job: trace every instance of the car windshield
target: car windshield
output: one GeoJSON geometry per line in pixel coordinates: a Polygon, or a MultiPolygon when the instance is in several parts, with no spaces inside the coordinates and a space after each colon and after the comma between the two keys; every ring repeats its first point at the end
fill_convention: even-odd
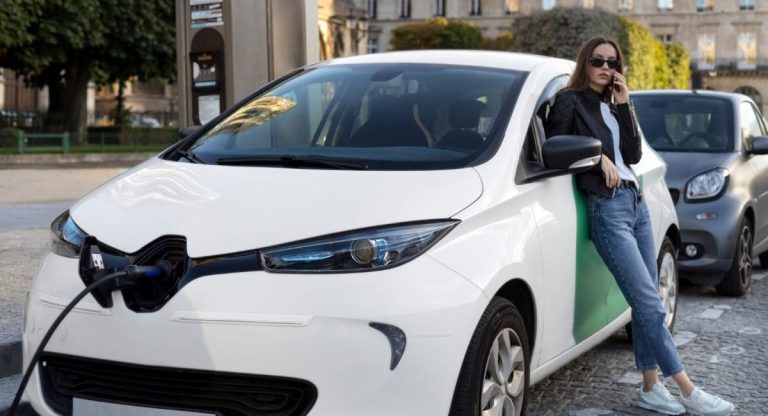
{"type": "Polygon", "coordinates": [[[639,94],[632,97],[639,123],[644,135],[651,146],[658,151],[691,152],[732,152],[734,147],[734,116],[733,107],[729,99],[691,94],[639,94]]]}
{"type": "Polygon", "coordinates": [[[256,96],[235,110],[216,125],[210,126],[193,142],[182,146],[168,157],[196,163],[353,169],[395,170],[449,169],[470,166],[487,159],[497,148],[527,72],[454,65],[412,64],[356,64],[322,66],[305,71],[256,96]]]}

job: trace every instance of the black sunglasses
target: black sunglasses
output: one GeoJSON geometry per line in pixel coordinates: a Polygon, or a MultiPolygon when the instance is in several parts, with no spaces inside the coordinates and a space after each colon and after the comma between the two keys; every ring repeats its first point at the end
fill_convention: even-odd
{"type": "Polygon", "coordinates": [[[604,64],[605,63],[607,63],[609,68],[614,70],[618,69],[619,65],[619,61],[614,59],[615,60],[608,60],[600,58],[595,57],[591,57],[588,61],[593,67],[597,68],[601,68],[604,64]]]}

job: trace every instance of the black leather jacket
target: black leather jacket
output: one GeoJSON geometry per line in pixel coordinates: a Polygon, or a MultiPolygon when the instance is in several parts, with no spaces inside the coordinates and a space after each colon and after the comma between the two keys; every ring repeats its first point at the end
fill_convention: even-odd
{"type": "MultiPolygon", "coordinates": [[[[603,154],[615,163],[615,151],[611,131],[603,120],[600,108],[600,104],[604,99],[600,94],[591,89],[580,91],[565,89],[557,94],[544,123],[547,138],[558,135],[575,135],[593,137],[601,141],[603,154]]],[[[630,103],[616,105],[611,105],[611,111],[618,120],[620,135],[620,148],[622,159],[626,165],[639,163],[642,155],[641,140],[633,108],[630,103]]],[[[612,190],[605,185],[605,181],[600,163],[586,172],[576,175],[577,186],[581,189],[605,196],[612,196],[612,190]]]]}

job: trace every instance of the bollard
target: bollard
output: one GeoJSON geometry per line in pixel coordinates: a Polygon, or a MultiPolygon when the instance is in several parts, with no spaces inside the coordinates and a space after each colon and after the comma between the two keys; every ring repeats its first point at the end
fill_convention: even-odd
{"type": "Polygon", "coordinates": [[[69,150],[70,143],[69,138],[69,132],[64,132],[62,135],[62,149],[64,154],[67,154],[69,150]]]}
{"type": "Polygon", "coordinates": [[[20,154],[24,154],[25,148],[25,144],[26,140],[25,137],[24,132],[20,130],[18,133],[18,153],[20,154]]]}

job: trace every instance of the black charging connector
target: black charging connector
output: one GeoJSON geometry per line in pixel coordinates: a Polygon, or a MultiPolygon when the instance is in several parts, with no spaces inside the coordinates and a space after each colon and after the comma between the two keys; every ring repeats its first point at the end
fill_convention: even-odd
{"type": "Polygon", "coordinates": [[[16,394],[7,414],[9,416],[14,416],[21,399],[24,390],[44,348],[57,328],[70,311],[86,296],[91,292],[103,307],[112,307],[111,291],[133,286],[140,280],[144,278],[161,278],[171,273],[171,264],[166,261],[161,261],[155,266],[143,266],[129,265],[118,271],[107,273],[101,253],[96,244],[84,244],[80,259],[81,276],[86,280],[82,273],[84,264],[86,266],[88,280],[87,287],[76,296],[62,311],[42,338],[38,347],[31,358],[16,394]],[[102,301],[107,300],[109,306],[105,306],[102,301]]]}

